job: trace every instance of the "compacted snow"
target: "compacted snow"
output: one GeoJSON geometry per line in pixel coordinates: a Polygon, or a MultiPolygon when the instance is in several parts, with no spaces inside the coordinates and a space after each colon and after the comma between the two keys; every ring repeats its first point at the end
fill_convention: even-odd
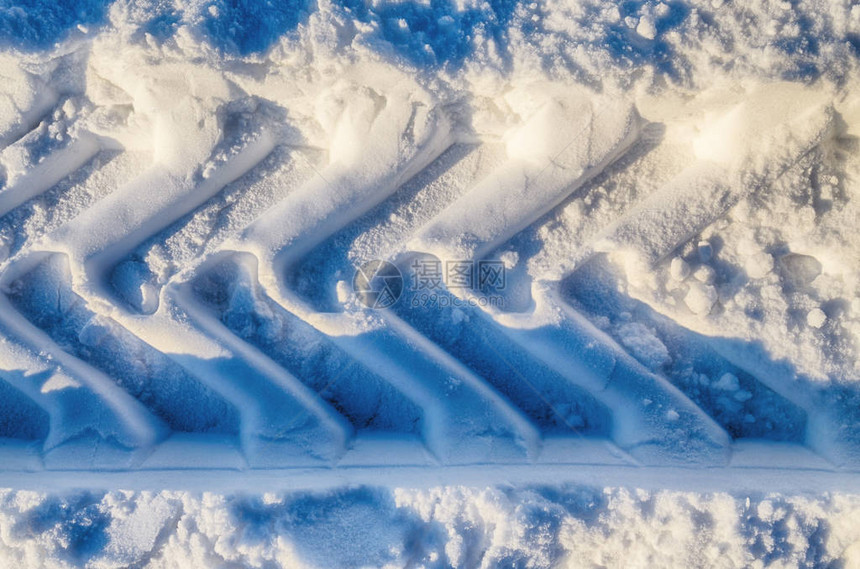
{"type": "Polygon", "coordinates": [[[0,487],[0,558],[4,567],[860,567],[860,144],[860,8],[845,0],[616,2],[601,0],[292,0],[281,2],[171,0],[52,2],[0,2],[0,487]]]}

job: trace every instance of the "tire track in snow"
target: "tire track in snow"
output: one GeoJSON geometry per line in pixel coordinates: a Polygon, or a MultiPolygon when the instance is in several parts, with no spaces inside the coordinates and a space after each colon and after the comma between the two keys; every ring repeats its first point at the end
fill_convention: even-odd
{"type": "MultiPolygon", "coordinates": [[[[793,114],[790,123],[777,125],[780,145],[755,163],[747,163],[745,173],[737,176],[727,165],[710,162],[696,162],[598,231],[574,253],[569,264],[570,268],[562,273],[559,282],[569,280],[574,273],[600,254],[622,251],[647,266],[655,266],[690,239],[724,216],[729,209],[750,193],[772,184],[829,136],[834,124],[833,109],[827,105],[818,105],[793,114]]],[[[761,367],[754,369],[722,349],[717,341],[706,338],[706,342],[724,358],[805,413],[807,417],[807,437],[799,441],[836,464],[854,453],[849,439],[837,445],[833,439],[817,440],[809,434],[816,432],[834,433],[832,412],[826,409],[822,398],[808,390],[800,389],[761,367]]],[[[564,298],[556,284],[549,288],[554,303],[570,314],[584,319],[564,298]]],[[[616,350],[626,351],[613,340],[616,350]]],[[[764,139],[770,133],[763,127],[764,139]]]]}
{"type": "MultiPolygon", "coordinates": [[[[214,337],[222,338],[222,343],[229,344],[238,361],[255,362],[250,366],[269,370],[268,375],[275,383],[293,387],[296,381],[293,375],[277,368],[269,358],[245,343],[225,333],[227,329],[201,312],[203,308],[186,286],[173,286],[168,284],[165,295],[166,311],[179,310],[199,316],[194,320],[198,326],[207,331],[214,337]],[[181,303],[181,308],[174,306],[181,303]]],[[[208,258],[206,251],[218,245],[213,239],[199,245],[194,242],[195,230],[200,228],[196,217],[206,215],[201,205],[190,215],[169,230],[147,240],[149,249],[153,243],[161,243],[166,233],[176,241],[177,247],[181,250],[197,246],[198,256],[191,259],[183,265],[184,272],[208,258]]],[[[275,180],[282,178],[282,182],[290,185],[299,184],[310,175],[302,174],[301,162],[288,154],[300,152],[301,150],[284,148],[286,155],[279,159],[282,163],[275,167],[275,180]]],[[[268,171],[263,178],[247,187],[244,191],[250,193],[263,190],[260,186],[272,183],[268,171]]],[[[255,412],[271,416],[266,421],[274,421],[277,407],[271,404],[269,412],[264,409],[255,412]]],[[[212,374],[211,370],[207,371],[197,363],[201,373],[212,374]]],[[[253,406],[253,400],[247,397],[246,406],[253,406]]],[[[229,229],[221,231],[221,238],[230,233],[229,229]]],[[[144,263],[141,261],[128,261],[119,263],[144,263]]],[[[210,233],[219,229],[210,225],[210,233]]],[[[144,257],[139,253],[135,253],[135,257],[144,257]]],[[[308,403],[312,407],[317,407],[316,403],[308,403]]],[[[134,308],[143,309],[139,304],[134,308]]],[[[210,223],[204,219],[203,224],[210,223]]],[[[226,378],[222,383],[227,384],[226,378]]]]}
{"type": "Polygon", "coordinates": [[[156,311],[161,287],[179,273],[192,274],[226,238],[242,230],[248,222],[277,202],[284,194],[314,175],[313,164],[307,157],[307,150],[279,144],[270,155],[240,178],[229,184],[220,192],[163,231],[153,235],[121,260],[111,271],[111,283],[117,294],[134,309],[143,314],[156,311]],[[150,298],[148,305],[143,302],[150,298]]]}
{"type": "MultiPolygon", "coordinates": [[[[165,424],[115,385],[112,379],[72,356],[20,316],[5,295],[0,295],[0,318],[4,332],[4,379],[33,400],[48,414],[50,425],[41,451],[48,466],[67,466],[74,463],[67,460],[79,446],[93,445],[97,452],[90,454],[90,464],[81,466],[117,468],[139,464],[144,455],[140,453],[165,437],[165,424]],[[16,371],[12,360],[26,361],[26,373],[16,371]],[[104,447],[99,440],[112,442],[104,447]]],[[[93,177],[98,178],[104,162],[89,166],[104,149],[92,134],[64,135],[49,134],[60,110],[54,107],[59,98],[55,97],[37,114],[41,116],[16,136],[6,138],[7,144],[0,155],[5,177],[0,192],[0,215],[5,216],[15,213],[17,208],[57,186],[63,186],[62,190],[86,193],[93,177]],[[20,170],[14,169],[35,153],[39,156],[36,166],[20,170]],[[83,180],[73,181],[81,171],[85,172],[83,180]],[[40,115],[50,107],[55,109],[44,116],[40,115]]],[[[43,258],[40,254],[28,257],[24,252],[25,262],[9,261],[2,277],[3,292],[7,294],[22,270],[43,258]]],[[[10,239],[5,243],[3,258],[27,248],[45,227],[40,227],[35,234],[9,236],[20,240],[16,244],[10,239]]],[[[115,170],[107,173],[108,181],[117,179],[115,170]]]]}
{"type": "MultiPolygon", "coordinates": [[[[467,310],[470,328],[498,331],[525,356],[534,359],[568,385],[584,390],[613,412],[612,441],[623,449],[645,460],[722,463],[726,460],[727,437],[708,417],[669,384],[641,370],[627,360],[619,361],[617,352],[600,348],[606,340],[582,327],[568,328],[566,340],[546,350],[547,337],[537,341],[535,335],[511,321],[500,326],[480,310],[467,310]],[[650,413],[634,402],[646,392],[657,410],[663,408],[662,415],[650,413]],[[678,436],[692,439],[697,444],[677,445],[678,436]],[[674,421],[667,420],[666,413],[677,416],[674,421]]],[[[600,109],[585,117],[590,127],[569,129],[579,134],[571,141],[565,141],[560,152],[550,151],[544,159],[549,161],[549,167],[540,168],[513,158],[506,166],[474,184],[466,193],[418,230],[405,248],[430,254],[439,259],[478,259],[489,255],[566,199],[631,148],[639,134],[638,118],[630,111],[600,109]],[[593,131],[607,138],[594,139],[593,131]],[[603,117],[604,125],[593,127],[603,117]]],[[[554,333],[548,322],[528,325],[525,329],[545,327],[544,335],[554,333]]]]}
{"type": "Polygon", "coordinates": [[[302,320],[269,300],[260,289],[256,279],[256,257],[238,253],[218,256],[201,269],[200,275],[185,286],[186,292],[217,317],[218,321],[246,343],[251,344],[287,370],[326,400],[350,421],[356,430],[385,431],[406,435],[414,434],[423,417],[419,409],[415,407],[413,394],[395,390],[376,374],[362,366],[332,343],[328,338],[302,320]]]}
{"type": "MultiPolygon", "coordinates": [[[[559,380],[588,393],[612,412],[612,445],[602,449],[589,438],[559,437],[538,428],[536,416],[524,414],[525,398],[502,390],[497,382],[502,365],[475,368],[464,351],[434,333],[447,322],[431,318],[424,329],[401,313],[360,314],[328,312],[298,292],[295,279],[286,278],[340,236],[359,234],[365,245],[352,253],[422,251],[438,256],[475,259],[494,254],[575,194],[627,153],[638,136],[630,121],[594,126],[600,119],[617,121],[625,113],[591,114],[586,131],[604,134],[620,126],[619,141],[594,140],[566,145],[545,168],[534,168],[534,156],[515,156],[476,183],[443,193],[447,208],[395,238],[379,224],[365,227],[373,207],[402,199],[403,189],[432,168],[451,145],[443,116],[424,118],[433,125],[416,146],[417,154],[403,157],[399,131],[376,133],[358,156],[332,164],[289,189],[273,207],[246,227],[228,227],[205,235],[197,245],[191,225],[203,217],[204,206],[266,160],[278,142],[264,131],[198,179],[153,168],[33,246],[29,245],[7,264],[6,285],[28,272],[46,252],[67,257],[74,273],[66,281],[94,315],[111,321],[200,379],[241,412],[240,445],[252,468],[361,462],[349,449],[363,445],[343,416],[267,352],[226,325],[193,287],[223,262],[235,263],[246,272],[240,287],[259,291],[285,315],[310,326],[316,339],[332,342],[343,354],[338,362],[354,361],[375,373],[419,410],[423,440],[436,459],[443,464],[569,460],[572,455],[593,463],[623,463],[632,459],[650,463],[723,464],[730,450],[749,447],[731,443],[723,430],[674,386],[636,361],[628,351],[586,319],[560,292],[559,283],[573,273],[567,270],[559,280],[534,284],[534,310],[522,313],[470,310],[468,316],[487,341],[518,346],[528,374],[545,367],[549,385],[559,380]],[[159,275],[163,289],[141,290],[139,302],[126,308],[114,295],[118,266],[139,260],[168,234],[194,250],[196,257],[159,275]],[[127,222],[123,230],[92,231],[101,224],[115,228],[113,217],[127,222]]],[[[71,383],[89,405],[137,409],[131,421],[105,414],[90,424],[68,424],[68,386],[41,392],[7,370],[3,378],[48,412],[52,424],[49,463],[66,467],[77,437],[86,446],[92,433],[138,452],[117,467],[140,465],[141,457],[154,448],[158,457],[144,464],[180,465],[182,445],[159,444],[168,431],[108,376],[90,367],[14,311],[7,289],[0,324],[11,329],[9,358],[32,358],[26,369],[44,369],[42,378],[65,386],[71,383]],[[45,341],[47,359],[34,352],[45,341]]],[[[741,199],[724,168],[700,162],[623,213],[571,256],[577,266],[607,250],[631,249],[654,265],[741,199]],[[665,217],[657,236],[647,232],[654,215],[665,217]]],[[[9,185],[12,208],[52,187],[89,163],[72,143],[9,185]]],[[[414,449],[400,436],[364,449],[399,448],[385,463],[401,464],[414,449]]],[[[91,445],[107,466],[116,444],[91,445]]],[[[417,106],[408,122],[385,117],[384,125],[416,124],[417,106]]],[[[754,185],[769,182],[753,165],[754,185]]],[[[427,464],[416,452],[407,459],[427,464]]],[[[330,378],[335,384],[349,364],[330,378]]],[[[557,395],[543,395],[552,407],[557,395]]]]}
{"type": "MultiPolygon", "coordinates": [[[[729,209],[750,193],[773,184],[791,168],[829,136],[835,120],[832,108],[824,105],[795,117],[787,133],[779,132],[785,139],[780,151],[760,160],[766,164],[742,177],[733,177],[725,168],[712,164],[693,164],[601,232],[582,251],[575,265],[581,266],[599,252],[632,249],[637,258],[652,266],[664,262],[666,257],[690,239],[723,217],[729,209]],[[653,223],[655,217],[659,219],[656,232],[653,223]]],[[[750,374],[758,381],[804,412],[808,420],[806,445],[829,460],[840,464],[845,456],[856,455],[850,439],[836,445],[834,439],[818,440],[810,435],[816,432],[835,433],[833,414],[819,394],[784,380],[782,371],[774,373],[765,362],[753,367],[724,348],[717,339],[708,339],[710,346],[733,365],[750,374]]]]}
{"type": "MultiPolygon", "coordinates": [[[[207,331],[208,335],[219,339],[222,345],[229,345],[233,352],[242,355],[236,358],[237,362],[265,369],[268,376],[278,378],[282,386],[297,382],[295,378],[250,346],[243,342],[239,338],[227,333],[227,329],[214,319],[202,312],[192,296],[188,295],[184,286],[167,286],[162,296],[163,312],[179,311],[194,321],[195,326],[207,331]]],[[[318,414],[321,401],[306,398],[304,402],[308,412],[318,414]]],[[[182,333],[177,327],[166,320],[161,325],[173,330],[174,335],[182,333]]],[[[131,328],[135,329],[138,335],[145,334],[145,328],[131,324],[131,328]]],[[[196,337],[192,340],[196,342],[195,349],[199,349],[204,340],[202,337],[196,337]]],[[[380,123],[387,126],[391,121],[392,117],[385,117],[380,123]]],[[[287,452],[282,454],[285,460],[292,460],[287,452]]],[[[205,369],[204,371],[210,374],[217,370],[205,369]]],[[[185,330],[183,337],[188,338],[189,331],[185,330]]],[[[294,391],[301,391],[294,385],[290,388],[294,391]]],[[[194,366],[201,366],[201,362],[194,362],[194,366]]],[[[250,405],[254,402],[250,400],[246,403],[250,405]]],[[[346,433],[340,438],[346,438],[346,433]]],[[[223,383],[227,383],[226,377],[223,383]]]]}
{"type": "MultiPolygon", "coordinates": [[[[704,442],[700,459],[722,461],[729,438],[702,410],[666,380],[648,371],[613,340],[592,325],[559,296],[554,286],[541,286],[534,300],[539,308],[525,314],[487,312],[516,343],[574,382],[585,383],[592,392],[603,393],[609,406],[628,420],[616,427],[616,439],[623,448],[637,455],[658,455],[645,459],[695,461],[690,450],[676,440],[680,423],[687,438],[696,430],[699,434],[693,439],[704,442]],[[587,359],[574,369],[565,354],[589,354],[587,359]],[[632,409],[640,409],[646,423],[626,416],[632,409]],[[660,445],[672,450],[683,449],[680,456],[672,457],[660,445]],[[562,315],[560,323],[555,316],[559,309],[562,315]]],[[[750,168],[752,179],[732,180],[732,170],[722,165],[702,162],[692,165],[670,182],[635,205],[632,210],[598,234],[598,238],[576,252],[578,259],[587,259],[608,241],[637,250],[647,263],[657,262],[723,214],[743,197],[742,189],[771,183],[781,174],[767,170],[770,163],[794,163],[820,142],[833,125],[832,109],[825,107],[802,113],[781,137],[788,135],[781,148],[750,168]]],[[[520,230],[533,223],[562,200],[549,200],[544,209],[504,207],[505,197],[499,198],[493,190],[505,183],[492,181],[477,186],[421,230],[410,248],[435,254],[440,258],[475,258],[498,250],[520,230]],[[499,222],[484,231],[480,223],[487,217],[499,222]]],[[[808,399],[803,408],[810,409],[808,399]]]]}
{"type": "MultiPolygon", "coordinates": [[[[449,362],[455,362],[460,369],[466,372],[471,383],[478,382],[491,391],[496,391],[486,381],[473,374],[456,359],[447,354],[418,333],[408,324],[392,314],[381,314],[377,317],[384,322],[386,339],[363,343],[360,349],[355,350],[356,357],[371,361],[371,353],[380,352],[374,356],[375,360],[371,365],[391,367],[395,364],[387,353],[402,353],[402,349],[391,343],[393,339],[399,336],[412,337],[408,344],[421,346],[424,354],[416,354],[402,359],[408,361],[414,361],[428,353],[434,353],[438,359],[444,359],[449,362]],[[386,342],[384,351],[373,344],[386,342]]],[[[335,315],[316,313],[283,287],[279,287],[282,298],[279,303],[286,305],[293,305],[295,311],[304,311],[308,319],[327,320],[333,334],[340,334],[336,331],[338,327],[333,321],[339,318],[335,315]]],[[[554,196],[550,199],[559,202],[565,198],[567,189],[574,180],[565,180],[563,174],[560,180],[554,180],[554,196]]],[[[505,180],[517,166],[512,166],[499,177],[505,180]]],[[[576,146],[571,152],[575,154],[589,151],[576,146]]],[[[616,150],[610,146],[608,160],[614,159],[612,152],[616,150]]],[[[598,169],[585,173],[589,176],[594,175],[598,169]]],[[[557,176],[559,172],[552,172],[549,177],[557,176]]],[[[278,280],[278,275],[272,275],[271,280],[278,280]]],[[[629,122],[622,114],[622,123],[629,122]]],[[[550,203],[545,209],[550,209],[554,204],[550,203]]],[[[487,186],[491,187],[495,184],[491,181],[487,186]]],[[[356,334],[354,338],[359,338],[362,334],[356,334]]],[[[266,233],[259,230],[259,234],[266,233]]]]}
{"type": "MultiPolygon", "coordinates": [[[[109,318],[98,315],[87,309],[85,301],[71,290],[66,256],[60,254],[49,256],[9,284],[7,296],[15,309],[60,346],[64,352],[99,370],[165,422],[173,432],[190,432],[215,435],[236,435],[238,428],[237,411],[168,358],[135,338],[109,318]]],[[[52,349],[42,348],[51,355],[52,349]]]]}
{"type": "MultiPolygon", "coordinates": [[[[43,332],[32,325],[13,307],[6,295],[2,294],[0,298],[4,336],[4,369],[15,370],[13,362],[17,360],[27,363],[27,371],[32,373],[32,380],[20,378],[17,387],[26,393],[48,411],[51,419],[51,428],[44,446],[46,464],[55,459],[58,466],[74,466],[75,440],[86,446],[98,440],[111,441],[116,444],[98,447],[103,451],[103,456],[93,456],[97,462],[85,466],[114,468],[131,466],[140,460],[135,451],[147,450],[167,435],[164,424],[114,383],[112,379],[70,355],[43,332]]],[[[3,277],[3,290],[7,291],[15,272],[7,270],[3,277]]]]}
{"type": "MultiPolygon", "coordinates": [[[[194,333],[181,323],[167,318],[162,329],[127,325],[135,317],[115,304],[107,285],[107,274],[117,262],[149,237],[197,206],[254,167],[272,151],[276,140],[264,130],[192,186],[176,175],[154,167],[45,239],[39,247],[48,251],[60,251],[68,255],[73,275],[70,283],[75,293],[86,299],[89,307],[99,314],[109,317],[167,356],[240,411],[241,437],[243,448],[252,464],[265,466],[278,463],[269,458],[269,451],[291,432],[300,432],[303,440],[302,448],[274,454],[297,457],[304,453],[310,460],[329,459],[340,454],[346,429],[334,413],[315,403],[312,395],[294,380],[260,370],[236,356],[224,344],[194,333]],[[191,354],[175,353],[174,346],[193,345],[194,340],[200,341],[195,347],[197,354],[204,354],[209,360],[191,354]],[[165,330],[172,330],[171,348],[162,347],[165,330]],[[244,389],[234,381],[234,377],[244,377],[249,389],[244,389]],[[122,232],[99,231],[92,228],[114,228],[122,232]],[[126,222],[120,225],[113,223],[118,216],[126,222]],[[149,336],[141,334],[141,330],[149,331],[149,336]],[[80,256],[69,252],[84,252],[80,256]],[[176,186],[187,187],[185,192],[176,186]]],[[[62,357],[73,358],[65,352],[62,357]]]]}
{"type": "Polygon", "coordinates": [[[371,128],[381,130],[371,136],[369,145],[350,168],[335,162],[250,225],[241,238],[224,244],[223,249],[249,253],[257,257],[260,283],[267,296],[286,311],[304,320],[330,338],[338,347],[379,375],[421,408],[425,419],[423,435],[428,448],[443,462],[469,462],[509,460],[534,455],[538,437],[532,426],[525,419],[454,361],[427,354],[427,349],[415,349],[416,338],[409,339],[383,331],[371,341],[361,336],[367,330],[343,333],[345,329],[355,328],[355,321],[332,314],[323,315],[310,310],[284,287],[281,274],[315,247],[391,195],[417,173],[425,169],[450,146],[447,119],[436,111],[416,119],[414,106],[409,121],[397,121],[398,108],[393,106],[388,117],[382,115],[371,128]],[[414,154],[404,156],[398,142],[401,132],[391,126],[404,123],[417,126],[425,133],[416,142],[414,154]],[[495,417],[477,423],[457,414],[445,401],[456,397],[470,400],[479,413],[495,417]],[[402,366],[407,360],[412,369],[420,369],[431,378],[422,380],[402,366]],[[515,443],[507,447],[499,433],[513,431],[515,443]],[[331,201],[317,203],[319,195],[332,195],[331,201]]]}

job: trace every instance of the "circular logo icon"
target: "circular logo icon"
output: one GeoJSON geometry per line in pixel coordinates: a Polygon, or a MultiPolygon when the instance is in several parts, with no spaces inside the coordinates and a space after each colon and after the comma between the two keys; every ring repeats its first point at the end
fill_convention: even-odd
{"type": "Polygon", "coordinates": [[[390,307],[399,299],[403,291],[403,277],[399,269],[392,263],[382,260],[372,260],[362,264],[356,271],[353,281],[353,289],[360,302],[371,309],[381,309],[390,307]]]}

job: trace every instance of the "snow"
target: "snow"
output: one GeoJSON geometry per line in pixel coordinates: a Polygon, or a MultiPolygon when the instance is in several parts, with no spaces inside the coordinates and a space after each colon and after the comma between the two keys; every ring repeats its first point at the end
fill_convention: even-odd
{"type": "Polygon", "coordinates": [[[825,323],[827,318],[825,313],[819,308],[814,308],[807,313],[806,320],[808,324],[814,328],[821,328],[825,323]]]}
{"type": "Polygon", "coordinates": [[[688,292],[684,298],[684,302],[693,313],[700,315],[708,315],[717,300],[717,293],[714,287],[706,284],[693,282],[689,286],[688,292]]]}
{"type": "Polygon", "coordinates": [[[427,567],[475,567],[524,566],[542,568],[562,566],[599,567],[608,566],[815,567],[838,563],[850,568],[856,561],[860,505],[856,497],[831,494],[814,497],[764,492],[752,495],[559,486],[447,487],[389,489],[370,486],[328,491],[229,495],[177,492],[82,492],[50,496],[30,491],[4,492],[0,514],[4,530],[0,544],[0,558],[6,566],[87,567],[110,568],[134,565],[157,567],[231,565],[245,567],[400,567],[412,563],[427,567]]]}
{"type": "Polygon", "coordinates": [[[670,273],[673,279],[677,281],[683,281],[690,275],[690,267],[681,257],[676,257],[672,259],[670,267],[670,273]]]}
{"type": "Polygon", "coordinates": [[[713,385],[715,388],[727,391],[735,392],[739,390],[738,378],[734,375],[730,373],[726,373],[717,380],[713,385]]]}
{"type": "Polygon", "coordinates": [[[264,2],[213,0],[0,0],[0,474],[0,563],[12,567],[255,567],[860,566],[860,411],[860,253],[858,191],[860,8],[842,0],[779,1],[339,0],[264,2]],[[403,273],[402,295],[388,310],[368,310],[350,284],[357,265],[387,258],[403,273]],[[420,287],[411,269],[435,264],[503,267],[504,285],[458,286],[441,273],[420,287]]]}

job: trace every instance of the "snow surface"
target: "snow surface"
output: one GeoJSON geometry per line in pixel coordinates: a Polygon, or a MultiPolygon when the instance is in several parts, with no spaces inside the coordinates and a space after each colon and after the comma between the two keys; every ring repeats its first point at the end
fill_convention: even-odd
{"type": "Polygon", "coordinates": [[[860,8],[847,0],[778,1],[434,0],[112,0],[0,0],[0,486],[0,565],[8,567],[860,567],[860,237],[860,144],[860,8]],[[357,264],[389,258],[405,272],[414,263],[496,259],[507,269],[502,306],[480,304],[484,290],[449,287],[428,299],[406,283],[402,299],[389,310],[368,311],[349,287],[357,264]],[[255,488],[260,471],[282,483],[255,488]]]}
{"type": "Polygon", "coordinates": [[[506,485],[490,488],[454,486],[423,489],[395,489],[373,486],[328,491],[227,495],[205,493],[104,491],[46,495],[29,491],[5,491],[0,497],[0,558],[7,567],[292,567],[594,567],[793,567],[856,566],[860,533],[860,503],[855,495],[796,496],[768,493],[746,496],[588,487],[506,485]]]}

